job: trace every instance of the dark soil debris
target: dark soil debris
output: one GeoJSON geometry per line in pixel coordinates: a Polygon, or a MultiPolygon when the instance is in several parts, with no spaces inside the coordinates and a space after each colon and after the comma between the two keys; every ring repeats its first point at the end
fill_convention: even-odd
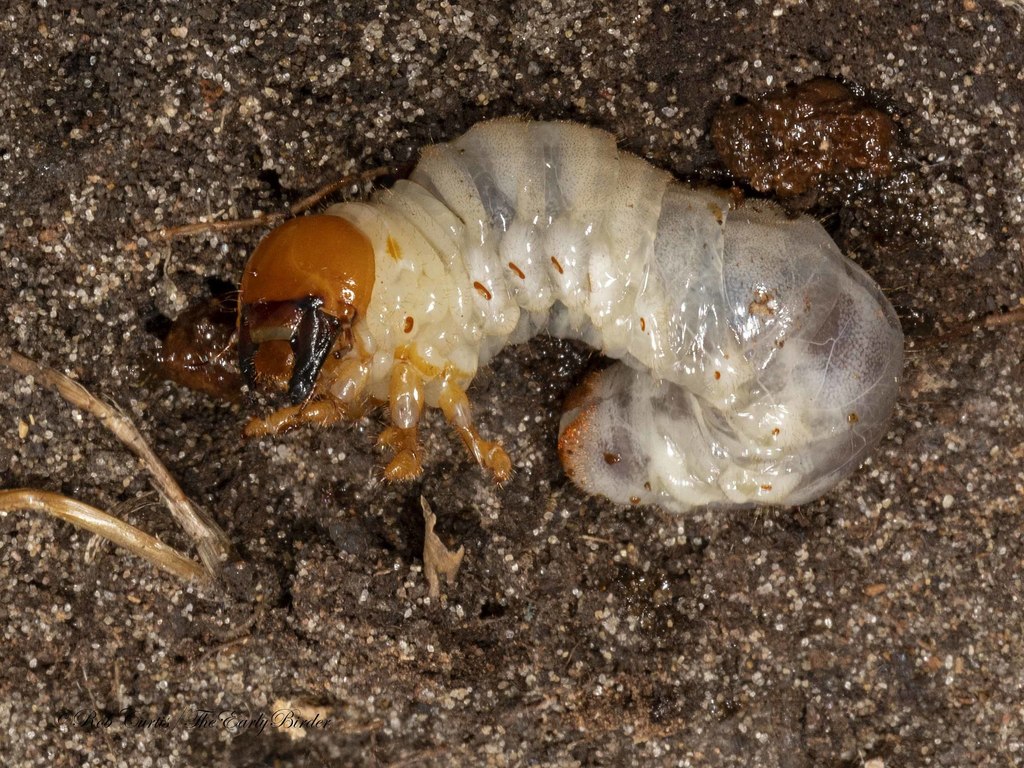
{"type": "Polygon", "coordinates": [[[237,311],[235,298],[212,297],[191,306],[174,320],[161,340],[161,347],[156,356],[156,369],[161,376],[180,385],[229,402],[240,401],[242,381],[237,360],[236,327],[237,311]]]}
{"type": "Polygon", "coordinates": [[[869,104],[841,83],[828,78],[816,78],[770,92],[750,102],[723,106],[715,115],[711,129],[711,137],[717,153],[732,175],[747,182],[759,192],[790,198],[808,192],[822,176],[846,174],[862,171],[879,178],[892,173],[899,131],[892,117],[869,104]]]}

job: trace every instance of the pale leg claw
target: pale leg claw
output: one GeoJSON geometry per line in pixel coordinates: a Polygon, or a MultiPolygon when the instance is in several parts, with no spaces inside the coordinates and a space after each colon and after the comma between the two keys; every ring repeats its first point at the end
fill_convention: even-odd
{"type": "Polygon", "coordinates": [[[468,399],[464,390],[453,382],[447,375],[442,385],[440,404],[444,416],[455,429],[478,464],[490,470],[498,483],[504,483],[510,479],[512,472],[512,466],[510,458],[500,443],[483,439],[473,424],[468,399]]]}
{"type": "Polygon", "coordinates": [[[455,425],[456,430],[462,439],[467,448],[479,465],[490,470],[498,483],[505,483],[511,478],[512,466],[510,458],[500,443],[489,441],[481,437],[474,427],[462,427],[455,425]]]}
{"type": "Polygon", "coordinates": [[[419,476],[422,472],[422,453],[418,444],[416,427],[405,429],[393,426],[389,426],[382,431],[378,439],[378,444],[394,451],[395,455],[384,470],[384,477],[391,481],[411,480],[419,476]]]}
{"type": "Polygon", "coordinates": [[[396,454],[384,471],[387,480],[409,480],[422,474],[422,457],[418,442],[417,431],[424,404],[423,377],[407,359],[396,359],[390,382],[389,403],[392,426],[382,431],[378,443],[394,450],[396,454]]]}
{"type": "Polygon", "coordinates": [[[325,398],[297,405],[287,406],[275,411],[267,416],[250,419],[244,429],[244,436],[251,438],[282,434],[303,425],[309,424],[320,427],[326,427],[353,416],[353,409],[338,401],[331,398],[325,398]]]}

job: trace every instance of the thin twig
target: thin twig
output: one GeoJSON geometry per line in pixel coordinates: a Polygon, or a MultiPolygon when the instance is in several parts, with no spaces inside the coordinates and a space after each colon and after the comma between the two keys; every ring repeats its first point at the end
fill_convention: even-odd
{"type": "Polygon", "coordinates": [[[1024,306],[1020,306],[1005,312],[994,312],[982,317],[983,324],[986,329],[993,329],[1013,324],[1024,322],[1024,306]]]}
{"type": "Polygon", "coordinates": [[[222,232],[264,226],[271,226],[284,218],[287,214],[276,212],[262,216],[245,219],[238,219],[208,222],[197,222],[189,224],[155,230],[143,234],[150,241],[167,240],[177,237],[212,232],[222,232]]]}
{"type": "Polygon", "coordinates": [[[86,530],[103,537],[139,556],[166,572],[183,579],[206,583],[210,581],[210,573],[200,564],[182,555],[178,551],[135,527],[83,502],[49,491],[22,488],[0,491],[0,513],[28,509],[45,512],[86,530]]]}
{"type": "Polygon", "coordinates": [[[915,345],[925,347],[952,341],[965,337],[979,330],[995,330],[1012,325],[1024,323],[1024,304],[1007,311],[997,311],[986,314],[974,319],[960,323],[944,333],[915,340],[915,345]]]}
{"type": "Polygon", "coordinates": [[[91,413],[124,444],[141,459],[153,478],[158,489],[162,494],[174,518],[196,545],[200,558],[212,576],[218,573],[222,565],[235,557],[228,537],[212,518],[190,501],[170,473],[149,446],[131,420],[113,407],[95,397],[75,381],[53,369],[39,364],[15,351],[0,347],[0,366],[8,367],[24,375],[31,375],[42,385],[56,392],[73,406],[91,413]]]}
{"type": "Polygon", "coordinates": [[[393,172],[392,167],[380,167],[365,172],[349,175],[324,186],[315,192],[290,206],[287,211],[270,213],[260,216],[244,219],[237,219],[208,222],[198,222],[172,227],[165,227],[147,232],[143,236],[152,241],[167,240],[183,236],[213,232],[221,232],[265,226],[272,226],[291,216],[296,216],[315,206],[323,199],[349,186],[366,183],[393,172]]]}
{"type": "Polygon", "coordinates": [[[354,184],[364,184],[394,172],[394,168],[387,166],[383,166],[360,173],[348,176],[326,185],[289,207],[289,215],[298,215],[313,207],[326,197],[354,184]]]}

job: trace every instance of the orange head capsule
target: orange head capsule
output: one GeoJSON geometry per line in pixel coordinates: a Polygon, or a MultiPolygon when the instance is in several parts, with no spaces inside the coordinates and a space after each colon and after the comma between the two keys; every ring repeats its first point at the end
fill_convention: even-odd
{"type": "Polygon", "coordinates": [[[241,281],[238,319],[240,368],[251,389],[260,381],[287,388],[290,401],[300,403],[310,395],[324,362],[332,351],[342,353],[351,346],[350,325],[367,311],[375,278],[374,253],[370,240],[352,223],[334,215],[314,215],[292,219],[266,235],[249,259],[241,281]]]}

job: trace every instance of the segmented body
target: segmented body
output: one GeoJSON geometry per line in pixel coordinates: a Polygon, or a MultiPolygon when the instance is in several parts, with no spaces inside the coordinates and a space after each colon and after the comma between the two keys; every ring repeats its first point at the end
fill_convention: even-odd
{"type": "Polygon", "coordinates": [[[508,119],[480,124],[456,141],[427,148],[411,177],[365,203],[343,203],[327,211],[354,224],[372,244],[376,277],[365,315],[352,325],[353,345],[346,374],[317,385],[322,397],[352,400],[354,392],[390,403],[396,430],[414,429],[422,405],[446,407],[446,393],[466,388],[479,368],[501,349],[543,332],[580,339],[621,362],[587,380],[562,420],[559,451],[569,474],[584,488],[622,503],[654,503],[676,511],[700,505],[796,504],[818,496],[855,468],[881,437],[894,404],[902,362],[902,334],[891,306],[867,275],[845,257],[816,221],[788,218],[770,204],[749,202],[733,208],[721,192],[691,188],[616,146],[612,135],[578,125],[508,119]],[[407,386],[395,367],[407,368],[419,388],[407,386]]]}

